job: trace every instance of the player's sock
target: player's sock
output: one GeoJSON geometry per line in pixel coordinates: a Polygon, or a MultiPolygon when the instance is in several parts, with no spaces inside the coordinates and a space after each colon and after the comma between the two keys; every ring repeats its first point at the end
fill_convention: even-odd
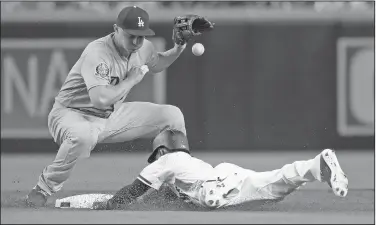
{"type": "Polygon", "coordinates": [[[320,168],[320,154],[313,159],[302,161],[295,161],[294,163],[283,166],[281,170],[283,174],[284,179],[288,182],[297,186],[303,185],[304,183],[308,182],[312,182],[316,180],[321,181],[320,168]]]}
{"type": "Polygon", "coordinates": [[[53,192],[49,186],[48,186],[43,174],[40,174],[39,179],[37,185],[38,186],[44,191],[47,197],[51,196],[53,193],[53,192]]]}

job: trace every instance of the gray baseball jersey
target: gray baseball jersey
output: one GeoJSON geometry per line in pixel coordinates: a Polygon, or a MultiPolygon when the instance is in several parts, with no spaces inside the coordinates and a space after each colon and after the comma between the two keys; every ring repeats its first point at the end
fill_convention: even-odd
{"type": "MultiPolygon", "coordinates": [[[[145,39],[142,47],[137,52],[133,53],[127,58],[120,56],[112,41],[113,33],[89,43],[74,66],[73,66],[55,100],[66,107],[78,109],[81,111],[97,116],[106,118],[114,111],[114,106],[110,106],[104,109],[95,108],[90,99],[88,91],[92,88],[101,85],[117,85],[121,79],[125,79],[127,71],[134,66],[139,66],[146,65],[150,68],[154,67],[158,60],[158,55],[154,48],[153,44],[149,41],[145,39]]],[[[119,100],[123,101],[124,99],[119,100]]]]}

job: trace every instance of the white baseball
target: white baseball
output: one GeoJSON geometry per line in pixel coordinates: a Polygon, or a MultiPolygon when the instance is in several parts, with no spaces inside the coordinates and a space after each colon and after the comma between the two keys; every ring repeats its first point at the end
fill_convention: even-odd
{"type": "Polygon", "coordinates": [[[192,53],[196,56],[200,56],[204,53],[205,49],[203,45],[200,43],[195,43],[192,47],[192,53]]]}

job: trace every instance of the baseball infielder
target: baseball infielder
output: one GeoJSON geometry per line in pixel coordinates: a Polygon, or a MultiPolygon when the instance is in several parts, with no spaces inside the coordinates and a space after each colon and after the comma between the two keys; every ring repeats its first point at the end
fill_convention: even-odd
{"type": "MultiPolygon", "coordinates": [[[[149,159],[150,164],[142,170],[135,181],[130,185],[126,186],[117,192],[112,198],[107,201],[97,202],[93,203],[93,209],[125,209],[143,195],[151,188],[157,190],[164,184],[168,184],[179,197],[198,206],[214,209],[228,206],[232,206],[247,202],[258,200],[281,200],[292,192],[308,182],[320,181],[321,182],[327,182],[332,189],[335,195],[342,197],[346,197],[348,190],[348,180],[341,168],[337,158],[333,150],[326,149],[312,159],[303,161],[296,161],[291,164],[287,164],[280,169],[266,172],[257,172],[229,163],[222,163],[213,168],[211,165],[197,158],[191,156],[188,150],[181,148],[181,143],[175,144],[171,140],[170,144],[159,148],[153,152],[149,159]]],[[[176,131],[183,137],[184,134],[176,131]]]]}
{"type": "MultiPolygon", "coordinates": [[[[145,74],[149,71],[157,73],[169,67],[182,53],[191,37],[213,28],[213,24],[204,18],[190,16],[188,20],[179,20],[175,18],[172,38],[175,44],[173,48],[165,52],[156,52],[152,43],[144,38],[156,34],[149,27],[149,16],[146,11],[138,7],[125,7],[118,15],[113,33],[89,43],[69,73],[55,100],[53,107],[48,117],[48,127],[56,143],[60,146],[54,161],[43,170],[36,185],[26,197],[26,204],[33,206],[43,206],[46,202],[48,197],[61,189],[64,183],[69,177],[79,158],[88,158],[93,148],[99,143],[109,143],[130,141],[139,138],[153,138],[165,133],[172,135],[168,130],[173,129],[186,135],[184,117],[179,108],[171,105],[162,105],[144,102],[124,102],[131,89],[142,80],[145,74]],[[199,27],[193,31],[192,20],[199,27]],[[190,25],[190,29],[185,29],[190,25]]],[[[154,149],[159,147],[154,143],[154,149]]],[[[184,147],[188,149],[188,144],[184,147]]]]}

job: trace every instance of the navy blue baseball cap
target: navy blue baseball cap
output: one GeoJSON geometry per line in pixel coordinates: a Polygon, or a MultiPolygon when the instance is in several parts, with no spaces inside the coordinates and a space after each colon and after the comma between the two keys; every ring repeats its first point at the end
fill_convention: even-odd
{"type": "Polygon", "coordinates": [[[149,17],[148,13],[144,10],[136,6],[132,6],[130,7],[126,7],[120,11],[120,12],[117,18],[116,24],[123,29],[129,34],[137,36],[154,36],[155,32],[151,29],[149,27],[149,17]]]}

